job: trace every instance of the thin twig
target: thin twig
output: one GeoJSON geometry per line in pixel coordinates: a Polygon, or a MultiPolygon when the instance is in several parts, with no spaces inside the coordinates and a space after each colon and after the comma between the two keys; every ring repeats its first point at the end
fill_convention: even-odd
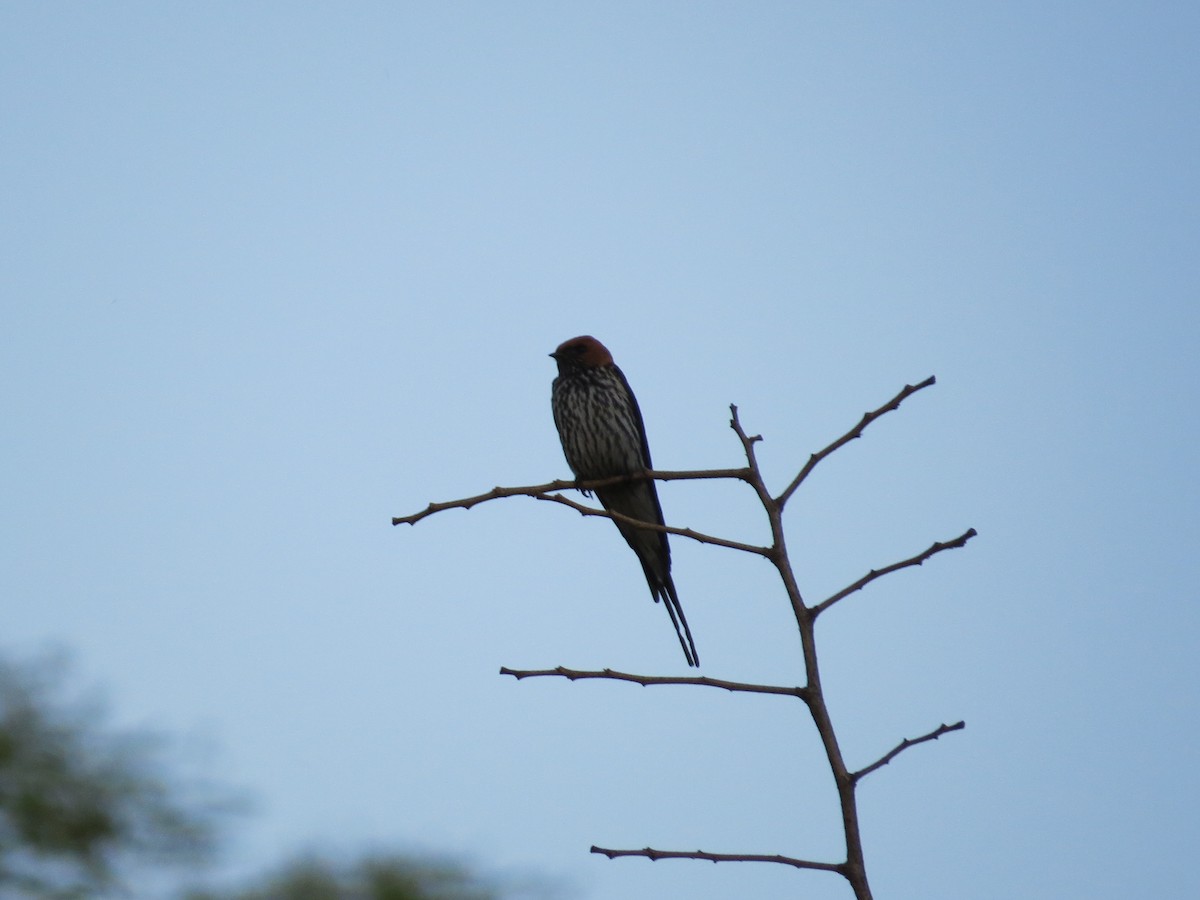
{"type": "Polygon", "coordinates": [[[875,762],[851,774],[852,780],[856,783],[870,773],[886,765],[903,751],[911,747],[924,742],[935,740],[950,732],[961,730],[965,728],[965,721],[960,721],[951,725],[943,724],[929,733],[913,739],[904,739],[894,748],[875,762]]]}
{"type": "Polygon", "coordinates": [[[724,547],[767,557],[772,554],[769,548],[743,543],[698,532],[693,529],[662,525],[632,518],[621,513],[593,508],[577,502],[560,494],[550,493],[546,494],[534,494],[535,499],[553,502],[568,506],[584,515],[608,518],[618,522],[623,522],[647,530],[663,532],[689,538],[698,542],[724,547]]]}
{"type": "Polygon", "coordinates": [[[748,436],[740,423],[737,405],[731,403],[730,408],[731,417],[730,426],[734,431],[742,445],[748,464],[746,481],[756,490],[765,509],[770,510],[774,502],[766,488],[757,460],[754,445],[763,440],[761,435],[748,436]]]}
{"type": "Polygon", "coordinates": [[[553,669],[523,670],[502,667],[499,674],[512,676],[518,680],[531,677],[562,677],[572,681],[590,679],[606,679],[637,683],[643,686],[660,685],[695,685],[719,688],[732,692],[739,692],[794,696],[807,702],[807,693],[805,688],[737,682],[703,676],[646,676],[622,672],[610,669],[596,670],[575,670],[560,666],[553,669]]]}
{"type": "Polygon", "coordinates": [[[841,873],[844,868],[841,864],[813,861],[778,855],[752,854],[728,854],[712,853],[700,850],[694,851],[663,851],[647,847],[640,850],[631,850],[611,849],[591,846],[591,853],[604,855],[610,859],[621,857],[642,857],[655,861],[662,859],[691,859],[717,862],[762,862],[783,864],[802,869],[811,869],[841,873]]]}
{"type": "Polygon", "coordinates": [[[730,479],[747,480],[750,473],[747,468],[668,471],[655,470],[586,481],[556,480],[545,484],[510,487],[496,487],[484,493],[465,498],[442,502],[432,502],[424,509],[416,513],[392,518],[392,525],[414,524],[433,514],[451,509],[468,509],[480,503],[512,496],[536,496],[562,490],[577,489],[587,492],[597,488],[646,479],[662,481],[685,480],[730,479]]]}
{"type": "Polygon", "coordinates": [[[912,566],[919,566],[936,554],[949,549],[961,548],[978,533],[974,528],[970,528],[954,540],[943,542],[936,542],[923,552],[912,557],[878,569],[873,569],[860,579],[811,608],[814,617],[849,595],[861,589],[874,580],[901,569],[912,566]]]}
{"type": "Polygon", "coordinates": [[[907,385],[891,400],[875,410],[865,413],[856,425],[836,440],[821,450],[811,455],[809,460],[795,478],[775,501],[782,508],[802,482],[806,479],[818,463],[845,444],[859,437],[869,424],[886,413],[897,409],[902,402],[912,394],[936,383],[935,377],[931,376],[925,380],[915,385],[907,385]]]}

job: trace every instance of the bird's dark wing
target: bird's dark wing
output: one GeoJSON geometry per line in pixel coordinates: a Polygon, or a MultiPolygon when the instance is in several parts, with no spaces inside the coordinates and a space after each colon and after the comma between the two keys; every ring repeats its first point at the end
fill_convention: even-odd
{"type": "MultiPolygon", "coordinates": [[[[641,448],[641,457],[647,471],[653,469],[643,418],[635,395],[631,389],[626,378],[620,368],[614,364],[613,368],[629,398],[630,405],[637,425],[641,448]]],[[[665,522],[656,488],[656,483],[652,480],[647,480],[645,484],[653,501],[656,516],[655,523],[662,526],[665,522]]],[[[664,531],[658,534],[669,572],[670,555],[668,537],[664,531]]]]}
{"type": "Polygon", "coordinates": [[[618,366],[614,365],[613,368],[629,399],[638,430],[641,448],[641,456],[646,469],[653,469],[643,418],[637,400],[624,374],[618,366]]]}

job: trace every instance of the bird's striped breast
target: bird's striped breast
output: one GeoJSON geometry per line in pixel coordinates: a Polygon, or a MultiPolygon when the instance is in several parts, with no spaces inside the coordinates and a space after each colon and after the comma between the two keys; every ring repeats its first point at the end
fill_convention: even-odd
{"type": "Polygon", "coordinates": [[[555,379],[552,390],[553,414],[567,461],[577,478],[598,478],[641,471],[650,465],[644,445],[643,429],[636,403],[615,365],[600,368],[576,370],[555,379]]]}

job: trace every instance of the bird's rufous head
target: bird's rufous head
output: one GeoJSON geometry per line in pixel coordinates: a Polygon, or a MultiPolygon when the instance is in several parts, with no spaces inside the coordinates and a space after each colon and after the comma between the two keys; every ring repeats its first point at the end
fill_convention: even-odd
{"type": "Polygon", "coordinates": [[[605,346],[592,336],[586,335],[573,338],[560,344],[550,356],[556,360],[560,374],[572,369],[585,368],[597,368],[614,363],[611,354],[605,346]]]}

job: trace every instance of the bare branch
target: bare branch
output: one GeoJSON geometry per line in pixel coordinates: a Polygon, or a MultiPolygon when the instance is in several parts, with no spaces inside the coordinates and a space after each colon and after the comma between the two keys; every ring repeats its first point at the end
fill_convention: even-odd
{"type": "MultiPolygon", "coordinates": [[[[748,436],[745,432],[740,423],[737,404],[731,404],[730,409],[731,417],[730,426],[735,432],[743,444],[744,448],[748,450],[756,443],[761,442],[763,439],[761,435],[748,436]]],[[[751,453],[747,452],[748,462],[753,462],[751,453]]]]}
{"type": "Polygon", "coordinates": [[[863,577],[810,609],[814,617],[847,596],[861,589],[874,580],[901,569],[912,566],[919,566],[936,554],[949,549],[961,548],[978,533],[974,528],[970,528],[956,539],[945,542],[935,542],[926,550],[912,557],[879,569],[872,569],[863,577]]]}
{"type": "Polygon", "coordinates": [[[748,544],[701,533],[689,528],[681,528],[638,520],[620,513],[588,507],[560,494],[534,494],[535,499],[559,503],[574,509],[584,515],[607,518],[648,530],[663,532],[689,538],[700,542],[768,557],[772,554],[770,548],[748,544]]]}
{"type": "Polygon", "coordinates": [[[894,748],[878,760],[870,765],[851,774],[852,781],[856,783],[870,773],[886,765],[903,751],[911,747],[924,742],[935,740],[950,732],[961,730],[965,728],[965,721],[960,721],[951,725],[943,724],[929,733],[913,739],[905,739],[894,748]]]}
{"type": "Polygon", "coordinates": [[[655,861],[662,859],[691,859],[716,862],[759,862],[783,864],[802,869],[811,869],[843,873],[844,866],[840,864],[806,860],[779,855],[751,854],[721,854],[702,851],[662,851],[647,847],[640,850],[629,850],[611,849],[592,846],[591,853],[604,855],[611,860],[620,857],[643,857],[655,861]]]}
{"type": "Polygon", "coordinates": [[[804,687],[756,684],[699,676],[648,676],[609,670],[500,668],[500,674],[516,678],[555,677],[571,680],[598,679],[635,683],[642,686],[675,685],[703,686],[733,692],[795,697],[804,702],[822,742],[838,793],[846,850],[845,861],[834,863],[763,854],[721,854],[704,851],[666,851],[647,847],[640,850],[591,847],[591,852],[610,858],[691,859],[715,862],[764,862],[837,873],[848,881],[857,900],[872,900],[866,872],[856,795],[858,782],[912,746],[937,739],[942,735],[966,727],[964,722],[943,726],[919,737],[904,740],[877,761],[853,773],[846,764],[822,691],[814,625],[817,615],[882,576],[910,566],[918,566],[941,551],[962,547],[978,533],[972,528],[953,540],[935,543],[923,552],[869,573],[812,608],[804,602],[788,554],[782,519],[783,506],[822,460],[861,435],[874,420],[899,407],[907,397],[936,383],[933,376],[915,385],[907,385],[882,407],[863,414],[853,428],[812,456],[785,490],[776,498],[768,490],[756,457],[756,446],[762,435],[747,435],[740,422],[737,405],[730,405],[731,425],[741,444],[747,464],[744,468],[685,471],[649,471],[591,481],[556,480],[545,484],[496,488],[479,495],[430,505],[420,512],[392,519],[393,524],[413,524],[435,513],[454,508],[469,509],[477,504],[511,496],[524,496],[568,506],[583,515],[609,518],[620,524],[684,537],[700,542],[765,556],[778,570],[796,619],[806,679],[804,687]],[[619,513],[593,508],[559,493],[571,490],[587,491],[645,479],[666,480],[729,478],[743,480],[754,489],[770,522],[771,546],[761,547],[682,528],[641,521],[619,513]]]}
{"type": "Polygon", "coordinates": [[[424,510],[404,516],[391,518],[393,526],[403,524],[413,525],[425,518],[436,513],[455,508],[469,509],[480,503],[511,496],[532,496],[550,491],[568,489],[575,487],[575,482],[563,480],[557,480],[541,485],[514,487],[495,487],[490,491],[470,497],[442,502],[431,502],[424,510]]]}
{"type": "Polygon", "coordinates": [[[559,666],[553,669],[529,670],[518,670],[502,667],[499,674],[512,676],[519,680],[531,677],[562,677],[572,681],[588,679],[606,679],[637,683],[643,686],[660,685],[697,685],[719,688],[732,692],[741,692],[793,696],[808,702],[808,691],[802,687],[790,687],[737,682],[703,676],[648,676],[626,673],[610,669],[596,670],[575,670],[559,666]]]}
{"type": "Polygon", "coordinates": [[[730,408],[731,417],[730,426],[738,437],[741,443],[748,462],[747,476],[743,479],[752,485],[763,484],[753,445],[763,440],[761,435],[748,436],[741,425],[737,406],[731,403],[730,408]]]}
{"type": "Polygon", "coordinates": [[[480,503],[512,496],[538,496],[561,490],[578,489],[586,492],[594,489],[648,478],[663,481],[686,480],[727,479],[747,480],[750,475],[750,469],[728,469],[666,471],[656,470],[587,481],[557,480],[545,484],[513,487],[496,487],[487,492],[470,497],[442,502],[433,502],[419,512],[391,519],[393,525],[414,524],[435,513],[457,508],[468,509],[480,503]]]}
{"type": "Polygon", "coordinates": [[[894,397],[878,409],[865,413],[857,424],[842,436],[821,450],[811,455],[809,460],[791,483],[774,501],[782,508],[802,482],[806,479],[819,462],[845,444],[859,437],[868,425],[883,415],[898,408],[901,403],[912,394],[936,383],[935,376],[930,377],[916,385],[907,385],[894,397]]]}

